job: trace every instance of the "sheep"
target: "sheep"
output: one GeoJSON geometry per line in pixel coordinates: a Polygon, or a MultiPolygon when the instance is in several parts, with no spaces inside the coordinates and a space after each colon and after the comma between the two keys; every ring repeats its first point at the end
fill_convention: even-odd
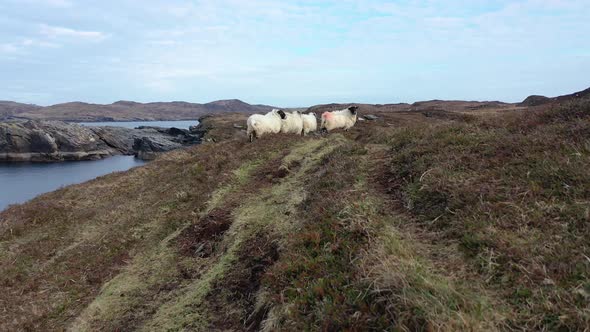
{"type": "Polygon", "coordinates": [[[303,123],[303,135],[306,136],[309,132],[313,132],[317,130],[317,121],[315,113],[311,112],[311,113],[302,115],[303,123]]]}
{"type": "Polygon", "coordinates": [[[342,128],[346,130],[350,129],[356,123],[358,106],[352,106],[342,110],[329,112],[324,112],[321,117],[321,124],[320,129],[328,132],[335,129],[342,128]]]}
{"type": "Polygon", "coordinates": [[[247,134],[250,142],[252,142],[254,138],[260,138],[267,133],[271,133],[275,134],[281,132],[282,123],[282,119],[285,119],[286,115],[282,110],[274,109],[273,110],[264,115],[258,114],[254,114],[250,116],[247,120],[247,134]]]}
{"type": "Polygon", "coordinates": [[[297,111],[293,111],[292,113],[286,113],[286,117],[282,121],[280,132],[289,134],[290,133],[295,134],[302,135],[303,131],[303,121],[301,113],[297,111]]]}

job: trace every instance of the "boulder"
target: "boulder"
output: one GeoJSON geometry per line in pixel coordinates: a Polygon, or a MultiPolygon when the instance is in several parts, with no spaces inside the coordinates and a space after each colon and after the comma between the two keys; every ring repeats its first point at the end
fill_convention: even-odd
{"type": "Polygon", "coordinates": [[[121,154],[128,155],[134,154],[133,145],[135,137],[134,132],[136,131],[122,127],[106,126],[104,127],[90,127],[93,132],[110,147],[120,152],[121,154]]]}
{"type": "Polygon", "coordinates": [[[32,152],[47,153],[54,153],[58,151],[58,146],[54,137],[53,137],[48,133],[38,129],[30,131],[30,149],[32,152]]]}
{"type": "Polygon", "coordinates": [[[52,161],[97,159],[118,153],[103,141],[91,129],[79,125],[52,121],[9,121],[0,123],[0,161],[52,161]]]}
{"type": "Polygon", "coordinates": [[[133,150],[135,151],[136,158],[137,157],[144,160],[150,160],[154,159],[157,155],[157,153],[165,152],[173,150],[184,146],[181,144],[162,137],[148,136],[144,137],[135,138],[133,146],[133,150]]]}

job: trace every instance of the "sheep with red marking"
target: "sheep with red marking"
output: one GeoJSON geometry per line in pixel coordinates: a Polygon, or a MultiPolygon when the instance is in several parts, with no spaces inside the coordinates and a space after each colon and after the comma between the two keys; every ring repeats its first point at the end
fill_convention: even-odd
{"type": "Polygon", "coordinates": [[[264,115],[258,114],[254,114],[250,116],[247,120],[247,134],[251,143],[254,138],[261,138],[263,135],[272,133],[275,134],[280,132],[282,127],[282,120],[286,118],[286,114],[282,110],[274,109],[272,111],[264,115]]]}
{"type": "Polygon", "coordinates": [[[352,127],[353,127],[357,120],[357,114],[358,106],[352,106],[345,109],[336,111],[328,112],[324,112],[321,117],[321,123],[320,130],[325,130],[328,132],[337,129],[341,128],[347,131],[352,127]]]}

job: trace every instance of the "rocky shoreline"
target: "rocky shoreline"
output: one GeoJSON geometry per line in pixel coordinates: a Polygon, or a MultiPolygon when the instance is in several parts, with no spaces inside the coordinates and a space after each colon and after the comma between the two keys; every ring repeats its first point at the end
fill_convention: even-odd
{"type": "Polygon", "coordinates": [[[91,160],[100,159],[115,155],[134,155],[140,159],[149,160],[153,159],[160,153],[200,143],[203,133],[198,125],[190,130],[175,128],[149,127],[145,126],[132,129],[112,126],[96,127],[58,121],[16,120],[0,122],[0,162],[49,162],[91,160]]]}

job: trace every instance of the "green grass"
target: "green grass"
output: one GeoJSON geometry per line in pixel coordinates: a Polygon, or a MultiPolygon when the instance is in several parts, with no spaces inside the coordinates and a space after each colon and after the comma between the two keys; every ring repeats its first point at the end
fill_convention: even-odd
{"type": "MultiPolygon", "coordinates": [[[[304,195],[296,187],[305,171],[326,152],[316,151],[322,143],[321,141],[299,143],[283,160],[283,165],[290,165],[296,162],[303,165],[300,169],[280,183],[255,195],[252,199],[248,199],[232,213],[234,220],[224,237],[222,247],[226,248],[221,255],[202,276],[178,291],[179,295],[161,306],[154,315],[143,327],[147,330],[158,330],[163,329],[180,330],[188,328],[200,330],[206,330],[210,314],[208,308],[206,296],[211,293],[213,283],[217,280],[222,280],[226,274],[237,262],[237,254],[248,240],[259,235],[260,232],[270,227],[281,233],[286,228],[292,228],[289,224],[289,218],[285,218],[285,212],[290,210],[302,200],[304,195]],[[275,204],[279,199],[282,204],[275,204]]],[[[255,167],[248,165],[234,172],[236,183],[247,185],[251,176],[251,172],[255,167]]],[[[212,204],[221,204],[224,198],[214,194],[212,204]]],[[[325,150],[330,151],[330,145],[325,150]]],[[[223,188],[222,193],[228,193],[223,188]]]]}
{"type": "Polygon", "coordinates": [[[271,158],[274,154],[267,154],[265,158],[242,163],[238,168],[232,171],[229,180],[214,191],[202,212],[193,215],[179,223],[173,224],[164,221],[167,215],[178,209],[179,202],[185,201],[187,196],[186,192],[178,192],[174,201],[160,207],[160,218],[154,218],[151,224],[143,224],[141,234],[146,234],[145,228],[164,235],[165,237],[151,236],[151,242],[157,244],[152,246],[146,251],[135,256],[133,261],[118,275],[103,286],[101,292],[80,316],[72,328],[76,330],[91,330],[99,327],[115,329],[126,324],[126,321],[133,320],[133,325],[144,325],[147,330],[159,328],[180,329],[190,326],[203,326],[207,320],[202,313],[187,313],[182,309],[186,306],[199,301],[209,290],[211,282],[222,275],[232,261],[234,248],[230,248],[206,273],[194,283],[184,281],[182,275],[185,271],[202,269],[207,264],[180,256],[174,245],[175,239],[189,226],[197,220],[223,205],[225,198],[248,184],[252,174],[261,164],[271,158]],[[168,284],[176,282],[171,292],[161,292],[161,288],[169,288],[168,284]],[[157,231],[160,227],[169,227],[167,232],[157,231]],[[145,298],[152,298],[146,305],[145,298]],[[123,313],[132,312],[131,316],[123,313]]]}

